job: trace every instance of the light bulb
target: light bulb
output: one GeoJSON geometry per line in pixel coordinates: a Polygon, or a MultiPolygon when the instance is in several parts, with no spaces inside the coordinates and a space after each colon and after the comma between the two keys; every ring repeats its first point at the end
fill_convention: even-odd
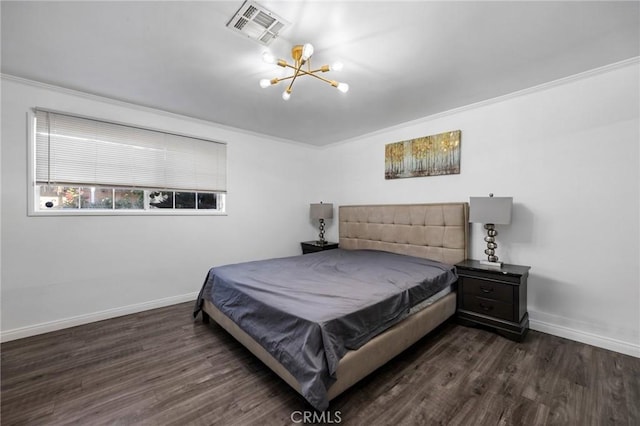
{"type": "Polygon", "coordinates": [[[260,85],[260,87],[265,88],[269,87],[271,84],[270,80],[268,79],[261,79],[259,83],[260,85]]]}
{"type": "Polygon", "coordinates": [[[302,55],[301,57],[303,61],[304,61],[308,60],[313,54],[314,53],[314,49],[312,45],[309,43],[303,44],[302,55]]]}
{"type": "Polygon", "coordinates": [[[286,101],[289,100],[291,95],[290,94],[287,90],[285,90],[282,95],[282,99],[286,101]]]}
{"type": "Polygon", "coordinates": [[[337,89],[343,93],[344,93],[348,92],[349,88],[349,85],[346,83],[340,83],[337,85],[337,89]]]}
{"type": "Polygon", "coordinates": [[[262,56],[263,61],[267,63],[274,64],[276,63],[276,59],[273,55],[268,52],[264,52],[262,56]]]}
{"type": "Polygon", "coordinates": [[[330,65],[330,70],[337,71],[341,71],[343,68],[344,64],[340,62],[336,62],[330,65]]]}

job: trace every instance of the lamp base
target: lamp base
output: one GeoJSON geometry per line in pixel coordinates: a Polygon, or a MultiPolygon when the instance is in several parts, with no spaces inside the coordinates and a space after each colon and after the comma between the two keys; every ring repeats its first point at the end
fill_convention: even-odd
{"type": "Polygon", "coordinates": [[[486,266],[500,269],[501,268],[502,268],[503,263],[501,262],[494,262],[486,260],[480,260],[479,263],[486,266]]]}
{"type": "Polygon", "coordinates": [[[325,225],[324,220],[325,219],[321,218],[319,220],[320,225],[319,226],[319,237],[318,242],[317,240],[318,245],[324,245],[328,242],[324,239],[324,231],[325,225]]]}
{"type": "Polygon", "coordinates": [[[497,268],[501,268],[503,263],[498,260],[498,256],[495,255],[495,250],[498,246],[495,238],[498,233],[494,224],[485,224],[484,228],[486,229],[487,235],[484,240],[487,244],[487,249],[484,250],[484,252],[487,256],[487,260],[481,260],[480,263],[486,266],[497,268]]]}

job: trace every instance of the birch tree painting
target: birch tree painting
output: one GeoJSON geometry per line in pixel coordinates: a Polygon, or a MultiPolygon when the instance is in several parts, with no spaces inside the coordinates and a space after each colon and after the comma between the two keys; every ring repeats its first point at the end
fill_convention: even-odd
{"type": "Polygon", "coordinates": [[[385,179],[390,179],[456,174],[460,174],[460,141],[461,131],[457,130],[385,145],[385,179]]]}

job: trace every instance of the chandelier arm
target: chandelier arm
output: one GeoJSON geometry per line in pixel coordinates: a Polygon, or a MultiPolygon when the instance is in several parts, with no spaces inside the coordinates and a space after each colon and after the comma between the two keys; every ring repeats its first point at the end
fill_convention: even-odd
{"type": "Polygon", "coordinates": [[[277,78],[278,82],[280,82],[285,80],[292,79],[293,77],[293,75],[289,76],[280,78],[277,78]]]}
{"type": "MultiPolygon", "coordinates": [[[[292,89],[292,87],[295,81],[301,70],[301,68],[303,64],[303,62],[300,62],[296,68],[296,72],[295,73],[292,77],[292,80],[286,90],[286,92],[291,93],[292,89]]],[[[304,70],[301,71],[304,72],[304,70]]]]}
{"type": "Polygon", "coordinates": [[[333,86],[335,86],[333,81],[320,76],[312,73],[304,73],[306,74],[316,78],[325,82],[333,86]]]}
{"type": "MultiPolygon", "coordinates": [[[[311,75],[320,72],[324,72],[328,71],[327,66],[323,66],[323,67],[312,70],[305,70],[301,68],[299,69],[299,73],[311,75]]],[[[286,64],[282,65],[283,67],[290,68],[294,70],[298,70],[298,68],[288,63],[284,63],[286,64]]]]}
{"type": "MultiPolygon", "coordinates": [[[[305,70],[301,68],[300,72],[308,74],[313,73],[322,72],[326,72],[330,70],[328,65],[325,65],[321,67],[313,70],[305,70]]],[[[288,63],[283,63],[285,64],[281,65],[283,67],[290,68],[294,70],[298,69],[297,67],[288,63]]]]}
{"type": "Polygon", "coordinates": [[[312,70],[302,70],[299,72],[306,74],[313,74],[321,72],[326,72],[327,70],[323,67],[312,70]]]}
{"type": "MultiPolygon", "coordinates": [[[[301,66],[300,71],[302,73],[307,73],[305,74],[320,72],[324,72],[328,71],[327,66],[323,66],[323,67],[312,70],[304,70],[301,66]]],[[[288,63],[286,63],[281,67],[290,68],[295,70],[299,69],[297,67],[288,63]]]]}
{"type": "MultiPolygon", "coordinates": [[[[304,70],[300,70],[298,75],[308,75],[314,77],[327,83],[333,86],[334,81],[325,78],[315,74],[314,72],[309,72],[304,70]]],[[[291,75],[289,76],[280,78],[276,78],[278,83],[285,80],[292,79],[296,76],[295,75],[291,75]]]]}
{"type": "MultiPolygon", "coordinates": [[[[311,72],[306,71],[301,69],[299,72],[300,75],[311,75],[317,78],[323,79],[323,78],[313,74],[319,70],[315,70],[311,72]]],[[[293,75],[289,75],[291,76],[283,77],[279,77],[277,78],[278,82],[281,81],[293,78],[293,75]]]]}

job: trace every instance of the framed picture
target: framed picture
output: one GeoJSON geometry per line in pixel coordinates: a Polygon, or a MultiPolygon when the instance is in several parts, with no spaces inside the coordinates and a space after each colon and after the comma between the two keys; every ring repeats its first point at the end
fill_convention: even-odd
{"type": "Polygon", "coordinates": [[[460,145],[461,131],[457,130],[385,145],[385,179],[392,179],[456,174],[460,174],[460,145]]]}

